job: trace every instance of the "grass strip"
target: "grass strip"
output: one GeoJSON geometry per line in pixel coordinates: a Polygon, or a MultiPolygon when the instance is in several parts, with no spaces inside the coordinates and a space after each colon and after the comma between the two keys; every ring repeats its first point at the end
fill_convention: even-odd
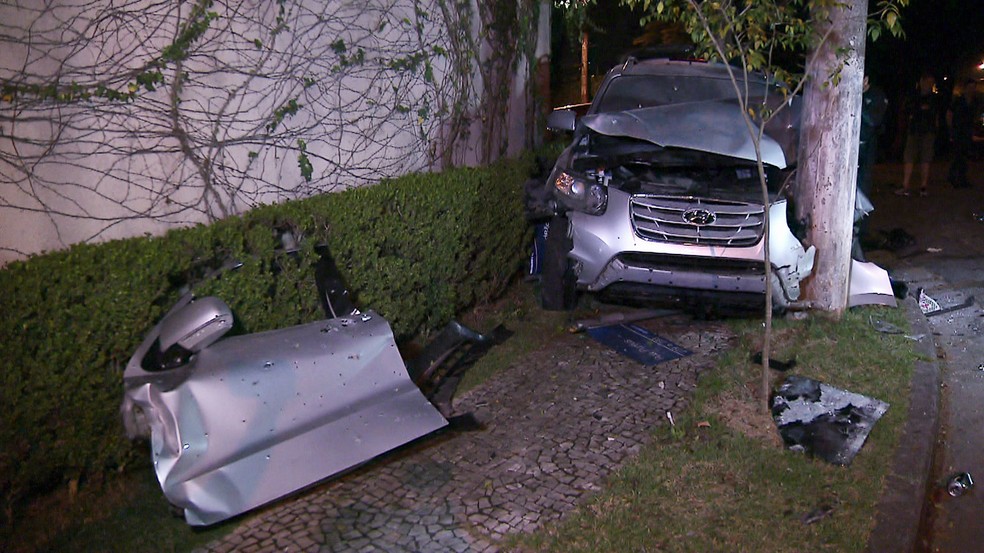
{"type": "Polygon", "coordinates": [[[875,519],[875,510],[907,414],[909,382],[915,359],[910,341],[903,336],[878,333],[868,318],[881,319],[907,329],[903,311],[883,308],[861,308],[848,311],[840,322],[814,316],[799,320],[777,320],[773,340],[774,359],[796,359],[798,365],[791,372],[890,403],[889,411],[877,422],[860,453],[849,467],[836,466],[782,448],[773,421],[761,411],[756,393],[762,368],[750,362],[750,354],[761,349],[761,320],[736,321],[733,325],[738,347],[720,357],[718,367],[702,376],[692,406],[671,427],[664,421],[654,428],[652,441],[635,460],[615,473],[604,490],[560,523],[509,544],[522,551],[606,552],[671,551],[863,551],[875,519]]]}

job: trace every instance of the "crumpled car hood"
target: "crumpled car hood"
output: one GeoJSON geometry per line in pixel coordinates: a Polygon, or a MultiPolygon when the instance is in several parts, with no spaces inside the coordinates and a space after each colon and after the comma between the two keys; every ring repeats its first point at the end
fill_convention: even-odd
{"type": "MultiPolygon", "coordinates": [[[[628,137],[651,142],[660,146],[686,148],[753,161],[757,160],[754,145],[740,108],[735,101],[711,101],[674,104],[617,112],[600,113],[586,116],[581,119],[581,124],[602,135],[628,137]]],[[[781,169],[786,167],[787,156],[779,142],[768,135],[762,135],[761,152],[763,162],[781,169]]]]}

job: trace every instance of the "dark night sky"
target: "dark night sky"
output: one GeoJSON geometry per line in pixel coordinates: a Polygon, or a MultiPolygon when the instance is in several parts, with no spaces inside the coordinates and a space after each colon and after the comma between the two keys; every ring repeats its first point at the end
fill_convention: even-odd
{"type": "MultiPolygon", "coordinates": [[[[907,83],[914,83],[922,71],[931,71],[942,84],[945,78],[966,77],[969,71],[984,60],[984,0],[910,0],[902,15],[906,38],[900,39],[884,35],[877,41],[868,43],[866,68],[874,78],[888,87],[907,87],[907,83]]],[[[619,59],[624,51],[632,48],[630,40],[641,32],[638,26],[638,13],[632,14],[616,0],[598,0],[590,18],[604,31],[595,34],[591,53],[593,73],[602,74],[619,59]]],[[[554,41],[555,51],[570,46],[566,38],[554,41]]],[[[561,18],[555,17],[554,24],[559,27],[563,25],[561,18]]],[[[984,72],[976,71],[973,76],[984,77],[984,72]]],[[[870,6],[878,0],[868,0],[870,6]]]]}
{"type": "Polygon", "coordinates": [[[984,77],[984,73],[975,68],[984,60],[984,0],[912,0],[903,13],[903,23],[906,33],[904,40],[888,37],[869,44],[866,64],[869,72],[887,85],[901,81],[914,83],[920,72],[927,71],[933,73],[940,82],[951,82],[956,78],[984,77]]]}
{"type": "MultiPolygon", "coordinates": [[[[921,73],[928,72],[936,77],[941,94],[947,99],[954,84],[967,78],[984,79],[984,72],[976,68],[984,59],[984,0],[910,0],[902,15],[905,38],[897,38],[885,35],[876,41],[869,41],[866,52],[866,71],[875,83],[883,88],[890,101],[890,111],[886,126],[891,127],[906,96],[912,92],[921,73]]],[[[597,4],[591,11],[591,17],[600,29],[592,32],[589,67],[594,75],[603,75],[627,51],[632,49],[632,38],[642,33],[638,25],[639,14],[630,12],[616,0],[597,0],[597,4]]],[[[576,101],[579,48],[564,35],[562,18],[555,9],[554,60],[552,78],[558,102],[576,101]]],[[[872,7],[877,0],[867,0],[872,7]]]]}

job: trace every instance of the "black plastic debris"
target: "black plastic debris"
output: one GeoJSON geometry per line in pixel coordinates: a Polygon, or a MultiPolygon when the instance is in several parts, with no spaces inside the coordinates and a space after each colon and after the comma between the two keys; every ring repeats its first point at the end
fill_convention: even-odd
{"type": "MultiPolygon", "coordinates": [[[[795,358],[791,359],[788,361],[783,361],[770,357],[769,362],[769,368],[781,372],[785,372],[792,369],[796,366],[796,362],[795,358]]],[[[761,365],[763,360],[763,353],[760,351],[752,355],[751,360],[754,364],[761,365]]]]}
{"type": "Polygon", "coordinates": [[[942,307],[939,302],[927,294],[923,288],[919,288],[916,293],[916,297],[921,311],[926,317],[930,317],[960,310],[970,307],[974,304],[975,300],[974,296],[969,296],[961,303],[946,307],[942,307]]]}
{"type": "Polygon", "coordinates": [[[859,451],[873,426],[889,407],[887,403],[858,394],[842,390],[808,378],[793,375],[787,377],[771,398],[771,411],[783,441],[788,449],[802,452],[834,464],[849,465],[859,451]]]}
{"type": "MultiPolygon", "coordinates": [[[[928,311],[922,311],[926,317],[930,317],[965,309],[972,306],[975,300],[974,296],[970,296],[961,303],[946,307],[942,307],[937,303],[935,303],[936,308],[928,311]]],[[[922,309],[922,300],[920,300],[920,306],[922,309]]]]}
{"type": "Polygon", "coordinates": [[[896,252],[902,249],[915,245],[915,238],[910,234],[901,228],[895,228],[889,231],[877,231],[870,233],[869,237],[863,239],[864,243],[862,245],[865,250],[870,250],[881,249],[896,252]]]}
{"type": "Polygon", "coordinates": [[[473,432],[484,431],[487,427],[471,412],[453,416],[448,418],[449,426],[452,431],[457,432],[473,432]]]}
{"type": "Polygon", "coordinates": [[[908,284],[904,281],[895,279],[890,277],[890,284],[893,290],[893,294],[896,298],[900,300],[905,299],[908,295],[908,284]]]}
{"type": "Polygon", "coordinates": [[[829,516],[833,513],[833,507],[829,505],[822,505],[806,513],[802,518],[803,524],[810,525],[820,521],[829,516]]]}
{"type": "Polygon", "coordinates": [[[903,334],[903,330],[899,327],[891,323],[869,316],[869,322],[876,331],[887,334],[903,334]]]}
{"type": "Polygon", "coordinates": [[[961,472],[952,475],[947,481],[946,487],[948,494],[954,497],[961,496],[972,488],[974,484],[973,480],[970,474],[966,472],[961,472]]]}
{"type": "Polygon", "coordinates": [[[649,319],[658,318],[679,313],[681,311],[674,309],[646,309],[633,311],[610,313],[593,318],[577,320],[567,329],[572,333],[581,332],[596,328],[618,324],[625,324],[637,322],[649,319]]]}
{"type": "Polygon", "coordinates": [[[501,324],[486,334],[481,334],[452,319],[441,332],[426,345],[418,355],[406,363],[409,376],[431,402],[446,417],[450,417],[452,410],[452,399],[465,372],[492,347],[500,345],[514,333],[501,324]]]}

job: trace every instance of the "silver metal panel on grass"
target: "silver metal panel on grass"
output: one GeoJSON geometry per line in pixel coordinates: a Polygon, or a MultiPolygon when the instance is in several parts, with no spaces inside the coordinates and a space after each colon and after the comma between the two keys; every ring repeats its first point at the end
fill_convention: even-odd
{"type": "MultiPolygon", "coordinates": [[[[179,367],[158,369],[143,362],[155,347],[169,349],[159,341],[162,326],[184,315],[196,302],[181,304],[153,329],[128,364],[124,377],[123,418],[131,437],[149,436],[155,470],[165,496],[176,507],[182,509],[189,525],[209,525],[234,516],[366,462],[379,455],[445,426],[447,421],[412,382],[386,319],[372,312],[254,334],[229,337],[205,345],[179,367]]],[[[218,298],[199,299],[217,306],[218,298]]]]}

